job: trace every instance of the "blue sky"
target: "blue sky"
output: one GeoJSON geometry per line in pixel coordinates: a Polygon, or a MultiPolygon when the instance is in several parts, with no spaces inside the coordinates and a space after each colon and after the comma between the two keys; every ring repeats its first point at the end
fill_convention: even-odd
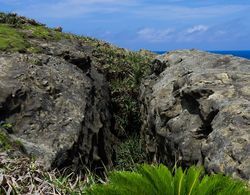
{"type": "Polygon", "coordinates": [[[142,48],[148,49],[156,51],[189,48],[196,48],[206,50],[250,50],[250,0],[59,0],[0,0],[0,11],[15,12],[28,17],[34,18],[51,27],[62,26],[65,32],[70,32],[82,35],[87,35],[108,41],[119,46],[135,50],[142,48]]]}

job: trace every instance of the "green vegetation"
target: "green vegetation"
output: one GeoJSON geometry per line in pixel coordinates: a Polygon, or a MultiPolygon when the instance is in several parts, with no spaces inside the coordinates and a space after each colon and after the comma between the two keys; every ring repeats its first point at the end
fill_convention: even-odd
{"type": "Polygon", "coordinates": [[[135,170],[139,163],[140,164],[145,163],[147,158],[146,159],[146,154],[143,150],[140,145],[140,139],[138,135],[131,135],[130,137],[120,144],[116,150],[116,164],[117,164],[115,168],[118,170],[135,170]]]}
{"type": "Polygon", "coordinates": [[[250,194],[250,192],[246,185],[242,182],[219,174],[211,175],[212,176],[205,175],[204,177],[203,169],[199,167],[191,167],[187,170],[184,171],[180,168],[175,169],[173,174],[168,168],[163,165],[153,166],[147,165],[143,165],[135,172],[120,171],[116,171],[112,172],[109,176],[109,182],[105,185],[95,185],[88,190],[88,194],[99,195],[128,195],[126,194],[135,195],[202,195],[218,195],[216,194],[225,195],[245,195],[250,194]]]}
{"type": "MultiPolygon", "coordinates": [[[[105,74],[108,81],[110,85],[114,116],[115,118],[116,124],[114,132],[119,138],[128,138],[132,134],[137,133],[140,128],[139,112],[140,110],[138,99],[140,82],[145,76],[149,74],[150,69],[150,65],[153,58],[151,56],[143,55],[137,52],[133,52],[123,49],[115,47],[106,43],[98,42],[100,43],[96,45],[96,49],[93,54],[97,68],[105,74]]],[[[88,43],[92,40],[88,40],[87,43],[88,43]]]]}
{"type": "Polygon", "coordinates": [[[0,126],[5,129],[9,130],[12,129],[13,125],[9,123],[2,123],[0,126]]]}
{"type": "Polygon", "coordinates": [[[65,172],[60,172],[56,170],[49,171],[45,171],[39,164],[39,163],[26,157],[10,158],[3,153],[0,153],[0,194],[52,194],[56,195],[67,194],[83,194],[86,189],[95,183],[101,181],[95,175],[88,171],[83,175],[78,175],[74,174],[72,170],[64,170],[65,172]],[[69,172],[72,174],[65,174],[69,172]]]}
{"type": "Polygon", "coordinates": [[[8,150],[12,148],[12,143],[9,138],[6,134],[0,131],[0,151],[4,151],[8,150]]]}
{"type": "Polygon", "coordinates": [[[13,148],[14,143],[7,134],[6,131],[11,131],[12,129],[12,124],[3,122],[1,122],[0,125],[0,151],[7,151],[13,148]]]}
{"type": "Polygon", "coordinates": [[[136,171],[114,171],[109,174],[105,181],[89,171],[86,170],[85,174],[75,174],[73,170],[67,169],[60,171],[55,170],[49,171],[45,171],[37,162],[25,157],[14,159],[7,157],[0,153],[0,170],[1,174],[0,181],[0,194],[4,194],[9,191],[12,194],[69,194],[110,195],[114,194],[115,195],[164,195],[250,195],[250,190],[246,183],[239,180],[235,180],[231,178],[220,174],[208,175],[204,175],[204,169],[200,167],[191,167],[184,171],[180,168],[175,168],[171,171],[163,165],[152,166],[145,164],[137,167],[136,171]]]}
{"type": "Polygon", "coordinates": [[[0,125],[0,152],[4,152],[12,150],[12,151],[17,150],[24,151],[24,148],[21,142],[17,140],[12,140],[9,136],[7,132],[11,132],[13,131],[12,128],[13,127],[12,124],[3,122],[1,122],[0,125]]]}
{"type": "Polygon", "coordinates": [[[24,17],[20,17],[15,14],[6,14],[0,12],[0,51],[14,52],[29,53],[40,53],[41,51],[39,43],[36,43],[32,40],[36,39],[37,40],[58,41],[64,38],[68,39],[72,37],[70,34],[62,33],[49,28],[33,20],[28,19],[24,17]]]}
{"type": "Polygon", "coordinates": [[[66,34],[64,34],[60,32],[56,31],[55,31],[44,26],[38,26],[26,25],[21,28],[24,29],[26,33],[29,37],[30,38],[40,39],[49,40],[57,41],[63,39],[61,38],[66,38],[69,36],[66,34]]]}
{"type": "Polygon", "coordinates": [[[22,23],[22,19],[15,14],[8,13],[8,14],[0,12],[0,23],[10,24],[11,25],[15,27],[20,26],[22,23]]]}
{"type": "Polygon", "coordinates": [[[0,51],[9,51],[16,52],[14,51],[23,52],[31,45],[24,39],[24,35],[14,28],[11,27],[5,24],[0,24],[0,51]]]}

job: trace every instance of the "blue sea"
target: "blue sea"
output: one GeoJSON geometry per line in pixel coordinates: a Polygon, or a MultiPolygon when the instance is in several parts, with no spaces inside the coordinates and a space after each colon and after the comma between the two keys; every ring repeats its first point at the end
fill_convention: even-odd
{"type": "MultiPolygon", "coordinates": [[[[207,51],[209,52],[217,54],[232,55],[245,58],[250,59],[250,50],[241,50],[243,51],[238,50],[236,51],[207,51]]],[[[161,54],[166,53],[166,51],[158,51],[155,53],[161,54]]]]}

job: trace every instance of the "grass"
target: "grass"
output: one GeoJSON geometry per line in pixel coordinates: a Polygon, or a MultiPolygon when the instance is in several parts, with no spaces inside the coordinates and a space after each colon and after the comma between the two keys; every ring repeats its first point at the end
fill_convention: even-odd
{"type": "Polygon", "coordinates": [[[21,28],[24,29],[26,31],[31,32],[30,37],[31,38],[40,39],[58,41],[62,39],[62,38],[66,38],[69,36],[66,34],[64,34],[60,32],[56,31],[55,31],[44,26],[39,26],[25,25],[21,28]]]}
{"type": "Polygon", "coordinates": [[[108,173],[108,177],[102,179],[87,169],[84,174],[76,174],[72,169],[65,169],[60,171],[56,170],[46,171],[40,166],[39,162],[27,157],[10,158],[6,153],[0,153],[0,194],[52,194],[56,195],[63,194],[69,194],[73,195],[80,194],[87,194],[100,195],[110,194],[121,195],[125,194],[136,195],[156,195],[160,194],[179,195],[198,195],[202,194],[207,195],[237,195],[246,195],[250,193],[249,188],[245,183],[220,174],[210,175],[204,175],[204,168],[194,166],[186,170],[174,167],[174,169],[170,170],[163,165],[155,165],[153,166],[145,164],[136,166],[138,167],[132,171],[122,171],[114,170],[108,173]]]}
{"type": "Polygon", "coordinates": [[[23,34],[21,33],[16,29],[9,26],[5,24],[0,24],[0,51],[4,51],[19,52],[24,52],[30,45],[25,39],[23,34]]]}
{"type": "Polygon", "coordinates": [[[4,151],[8,150],[12,148],[12,143],[9,138],[6,134],[0,131],[0,151],[4,151]]]}
{"type": "Polygon", "coordinates": [[[69,34],[59,32],[49,28],[36,22],[37,21],[27,19],[23,17],[19,17],[15,14],[6,14],[0,12],[0,51],[14,52],[29,53],[41,53],[40,45],[31,41],[32,39],[41,40],[54,41],[58,41],[62,39],[70,39],[72,36],[69,34]]]}
{"type": "Polygon", "coordinates": [[[140,123],[139,118],[140,109],[138,100],[139,90],[139,86],[141,81],[145,76],[149,74],[150,70],[150,65],[153,57],[145,55],[141,55],[140,53],[127,51],[127,50],[115,47],[106,43],[100,43],[96,47],[96,49],[93,53],[94,60],[96,65],[99,70],[105,74],[110,86],[114,117],[116,122],[115,129],[114,131],[119,138],[126,138],[130,135],[138,132],[140,128],[140,123]]]}
{"type": "Polygon", "coordinates": [[[146,159],[146,154],[141,147],[140,143],[140,139],[138,135],[131,135],[122,143],[120,144],[116,150],[116,157],[117,157],[115,169],[120,170],[135,170],[139,163],[140,164],[145,163],[147,158],[146,159]]]}
{"type": "Polygon", "coordinates": [[[102,181],[96,175],[87,170],[85,174],[76,174],[71,170],[66,169],[63,171],[54,170],[48,171],[44,170],[39,164],[39,162],[27,157],[10,158],[6,153],[0,153],[0,194],[51,194],[55,195],[68,194],[84,194],[87,188],[88,188],[95,183],[102,181]]]}
{"type": "Polygon", "coordinates": [[[8,123],[2,123],[4,124],[0,124],[0,152],[10,151],[10,150],[14,151],[15,150],[24,151],[24,148],[21,142],[19,141],[15,141],[10,138],[7,133],[7,131],[12,131],[12,125],[8,123]]]}

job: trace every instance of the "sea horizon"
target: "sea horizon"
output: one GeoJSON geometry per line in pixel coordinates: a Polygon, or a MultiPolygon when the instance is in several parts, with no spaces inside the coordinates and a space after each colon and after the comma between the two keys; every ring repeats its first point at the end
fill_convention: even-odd
{"type": "MultiPolygon", "coordinates": [[[[250,59],[250,50],[204,50],[204,51],[217,54],[228,55],[232,55],[238,57],[242,57],[248,59],[250,59]]],[[[167,52],[170,52],[168,51],[152,51],[158,54],[163,54],[167,52]]]]}

